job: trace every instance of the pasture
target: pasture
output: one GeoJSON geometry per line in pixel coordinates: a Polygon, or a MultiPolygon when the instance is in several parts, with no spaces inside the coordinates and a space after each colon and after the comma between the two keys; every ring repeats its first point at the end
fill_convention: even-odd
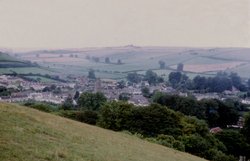
{"type": "Polygon", "coordinates": [[[45,68],[33,67],[23,67],[21,68],[0,68],[0,74],[10,74],[14,72],[21,74],[27,74],[31,73],[36,74],[54,74],[56,73],[50,70],[45,68]]]}

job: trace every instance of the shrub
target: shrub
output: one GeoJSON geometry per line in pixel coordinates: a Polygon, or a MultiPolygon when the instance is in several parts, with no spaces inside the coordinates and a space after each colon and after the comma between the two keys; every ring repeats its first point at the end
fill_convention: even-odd
{"type": "Polygon", "coordinates": [[[204,152],[208,151],[209,149],[209,143],[202,137],[198,135],[190,135],[188,136],[184,136],[182,137],[182,141],[185,146],[185,151],[198,156],[202,157],[204,156],[204,152]]]}
{"type": "Polygon", "coordinates": [[[236,157],[235,159],[232,155],[227,155],[223,153],[220,151],[214,149],[210,149],[206,152],[205,156],[206,154],[206,159],[208,159],[212,161],[236,161],[236,157]]]}
{"type": "Polygon", "coordinates": [[[96,124],[98,117],[97,113],[93,111],[88,110],[86,111],[77,111],[76,114],[76,120],[82,122],[94,125],[96,124]]]}
{"type": "Polygon", "coordinates": [[[52,112],[52,109],[47,106],[43,104],[37,104],[30,106],[35,109],[37,109],[41,111],[48,112],[52,112]]]}
{"type": "Polygon", "coordinates": [[[60,116],[68,118],[75,120],[76,120],[76,111],[66,110],[60,110],[58,114],[60,116]]]}

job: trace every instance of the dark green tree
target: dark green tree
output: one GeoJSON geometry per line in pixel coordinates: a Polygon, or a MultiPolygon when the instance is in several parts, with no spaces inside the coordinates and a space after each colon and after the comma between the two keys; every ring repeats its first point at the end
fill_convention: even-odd
{"type": "Polygon", "coordinates": [[[92,68],[91,70],[89,70],[88,74],[88,78],[91,79],[96,79],[95,72],[92,68]]]}
{"type": "Polygon", "coordinates": [[[117,87],[121,89],[122,89],[126,86],[126,82],[123,80],[117,82],[117,87]]]}
{"type": "Polygon", "coordinates": [[[161,60],[158,62],[160,66],[160,69],[165,69],[166,65],[164,61],[161,60]]]}
{"type": "Polygon", "coordinates": [[[98,113],[100,113],[98,121],[98,125],[104,128],[105,128],[117,131],[124,130],[129,130],[130,128],[131,123],[134,121],[131,117],[133,113],[133,105],[126,102],[119,102],[113,101],[108,103],[107,103],[101,107],[100,112],[98,113]]]}
{"type": "Polygon", "coordinates": [[[78,105],[83,108],[86,109],[95,111],[99,110],[99,109],[107,100],[107,99],[104,95],[104,94],[99,92],[95,93],[92,93],[86,92],[81,94],[78,100],[78,105]]]}
{"type": "Polygon", "coordinates": [[[10,96],[11,94],[11,93],[6,87],[2,86],[0,86],[0,96],[10,96]]]}
{"type": "Polygon", "coordinates": [[[68,110],[72,109],[74,105],[73,104],[73,98],[70,96],[69,95],[63,103],[62,106],[63,111],[64,110],[68,110]]]}
{"type": "Polygon", "coordinates": [[[135,73],[129,73],[127,76],[127,80],[130,82],[135,83],[139,83],[142,79],[142,77],[138,74],[134,72],[135,73]]]}
{"type": "Polygon", "coordinates": [[[128,93],[121,93],[119,96],[119,100],[124,101],[128,101],[130,99],[131,95],[128,93]]]}
{"type": "Polygon", "coordinates": [[[151,70],[150,70],[146,71],[146,72],[144,80],[148,81],[149,84],[154,85],[157,83],[158,83],[158,77],[156,73],[151,70]]]}
{"type": "Polygon", "coordinates": [[[77,99],[81,96],[80,95],[79,91],[76,91],[74,96],[74,100],[79,100],[77,99]]]}
{"type": "Polygon", "coordinates": [[[184,64],[180,63],[177,65],[177,70],[178,72],[182,72],[184,68],[184,64]]]}
{"type": "Polygon", "coordinates": [[[84,110],[86,111],[76,111],[75,117],[77,118],[74,118],[78,121],[86,123],[93,125],[95,125],[97,121],[98,117],[98,115],[96,111],[88,110],[84,110]]]}
{"type": "Polygon", "coordinates": [[[142,87],[141,91],[143,96],[146,97],[148,97],[149,99],[150,95],[150,89],[147,87],[142,87]]]}
{"type": "Polygon", "coordinates": [[[203,157],[205,156],[205,152],[209,150],[210,148],[209,142],[204,138],[199,135],[185,135],[182,137],[182,141],[185,146],[185,151],[195,155],[198,156],[203,157]]]}
{"type": "Polygon", "coordinates": [[[198,75],[199,76],[195,76],[193,80],[193,85],[196,90],[201,90],[206,91],[207,86],[207,82],[206,77],[202,77],[198,75]]]}
{"type": "Polygon", "coordinates": [[[225,130],[221,132],[216,134],[215,136],[226,146],[227,150],[227,154],[229,154],[233,155],[238,158],[241,154],[241,156],[245,156],[250,155],[246,153],[247,147],[246,141],[242,134],[241,135],[238,131],[232,130],[225,130]]]}
{"type": "Polygon", "coordinates": [[[117,62],[118,65],[122,64],[122,63],[121,59],[118,59],[117,62]]]}
{"type": "Polygon", "coordinates": [[[226,127],[228,125],[233,125],[237,124],[238,118],[239,118],[239,114],[233,107],[227,106],[225,103],[218,101],[217,100],[218,104],[218,110],[217,110],[219,115],[218,122],[218,126],[222,127],[226,127]]]}
{"type": "Polygon", "coordinates": [[[105,58],[105,63],[109,64],[110,62],[110,58],[108,57],[105,58]]]}
{"type": "Polygon", "coordinates": [[[231,78],[232,84],[232,85],[238,89],[240,89],[241,85],[242,85],[242,81],[240,77],[240,75],[239,77],[237,73],[232,73],[234,72],[230,73],[229,77],[231,78]]]}
{"type": "Polygon", "coordinates": [[[248,112],[245,116],[244,120],[245,118],[244,124],[243,133],[245,137],[246,138],[248,143],[250,144],[250,112],[248,112]]]}
{"type": "Polygon", "coordinates": [[[171,72],[169,75],[169,82],[175,87],[177,87],[175,86],[181,82],[182,74],[179,72],[171,72]]]}

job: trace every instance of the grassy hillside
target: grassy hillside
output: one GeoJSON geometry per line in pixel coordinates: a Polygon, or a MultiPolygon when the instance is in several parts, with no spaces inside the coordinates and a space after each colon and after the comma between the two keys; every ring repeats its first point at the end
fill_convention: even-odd
{"type": "Polygon", "coordinates": [[[18,161],[39,160],[43,161],[47,160],[88,161],[167,161],[202,161],[203,159],[184,153],[180,152],[158,145],[147,142],[135,137],[123,133],[119,133],[77,122],[28,108],[12,104],[0,103],[0,161],[18,161]]]}

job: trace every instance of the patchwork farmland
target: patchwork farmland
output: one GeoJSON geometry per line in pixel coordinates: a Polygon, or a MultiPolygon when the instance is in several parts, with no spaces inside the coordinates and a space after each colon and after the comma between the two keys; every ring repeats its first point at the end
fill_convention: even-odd
{"type": "Polygon", "coordinates": [[[189,75],[194,75],[198,74],[205,75],[212,75],[219,71],[236,72],[241,76],[246,78],[250,77],[250,73],[246,71],[249,69],[250,61],[250,48],[194,48],[160,47],[140,47],[129,45],[131,46],[117,47],[95,48],[55,50],[41,50],[25,52],[16,52],[19,58],[23,60],[28,60],[37,63],[41,66],[45,67],[60,74],[68,74],[87,75],[88,71],[91,69],[95,70],[97,77],[105,78],[122,79],[126,77],[127,73],[134,72],[144,73],[148,70],[152,70],[163,76],[168,74],[172,71],[176,70],[177,65],[180,63],[184,64],[184,72],[189,75]],[[166,65],[164,69],[160,69],[159,61],[164,61],[166,65]],[[109,62],[105,62],[105,58],[109,58],[109,62]],[[117,63],[120,59],[121,63],[117,63]]]}

